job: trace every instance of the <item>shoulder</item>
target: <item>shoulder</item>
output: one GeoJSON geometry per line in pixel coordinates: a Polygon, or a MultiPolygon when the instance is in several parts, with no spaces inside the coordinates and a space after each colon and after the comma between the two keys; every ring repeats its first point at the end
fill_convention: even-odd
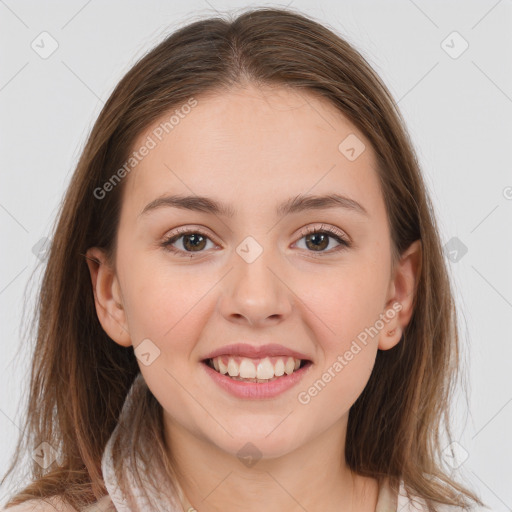
{"type": "MultiPolygon", "coordinates": [[[[398,499],[397,510],[401,512],[429,512],[429,508],[424,500],[416,497],[412,498],[405,496],[399,494],[398,499]]],[[[491,512],[490,509],[474,505],[470,508],[463,508],[463,507],[445,504],[437,504],[436,508],[438,512],[491,512]]]]}
{"type": "MultiPolygon", "coordinates": [[[[401,512],[428,512],[429,509],[424,499],[416,496],[412,496],[408,495],[405,489],[403,480],[400,483],[400,488],[397,497],[397,510],[401,512]]],[[[452,505],[442,504],[437,504],[436,507],[439,512],[492,512],[489,508],[477,506],[475,503],[470,509],[452,505]]]]}
{"type": "MultiPolygon", "coordinates": [[[[79,512],[75,508],[68,504],[58,497],[52,497],[45,499],[32,499],[11,507],[1,509],[0,512],[79,512]]],[[[85,512],[107,512],[116,511],[108,494],[82,511],[85,512]]]]}
{"type": "Polygon", "coordinates": [[[65,504],[62,500],[54,498],[49,498],[47,499],[31,499],[17,505],[2,509],[1,512],[76,512],[76,509],[70,506],[65,504]]]}

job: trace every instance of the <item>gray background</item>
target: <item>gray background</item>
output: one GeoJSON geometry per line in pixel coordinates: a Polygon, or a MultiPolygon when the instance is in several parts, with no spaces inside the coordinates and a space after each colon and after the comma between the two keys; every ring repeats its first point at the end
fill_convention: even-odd
{"type": "MultiPolygon", "coordinates": [[[[383,2],[374,1],[294,0],[292,6],[331,26],[362,52],[389,87],[406,119],[438,216],[443,244],[455,287],[470,393],[468,403],[460,393],[456,402],[454,458],[447,447],[446,460],[457,477],[475,488],[494,511],[512,510],[512,437],[512,387],[509,366],[512,359],[511,337],[512,301],[511,241],[512,197],[511,146],[512,124],[512,0],[450,1],[402,0],[383,2]]],[[[1,265],[0,270],[0,326],[2,349],[0,381],[0,470],[5,470],[21,425],[22,392],[26,391],[30,353],[25,342],[21,347],[24,303],[28,315],[33,304],[35,287],[44,259],[44,237],[50,237],[56,211],[93,122],[112,89],[134,62],[172,30],[202,16],[253,6],[286,4],[207,1],[88,1],[48,2],[0,0],[1,65],[0,70],[1,187],[0,194],[1,265]],[[59,44],[55,52],[44,59],[30,45],[49,50],[51,38],[59,44]]],[[[0,493],[1,505],[11,489],[4,486],[0,493]]]]}

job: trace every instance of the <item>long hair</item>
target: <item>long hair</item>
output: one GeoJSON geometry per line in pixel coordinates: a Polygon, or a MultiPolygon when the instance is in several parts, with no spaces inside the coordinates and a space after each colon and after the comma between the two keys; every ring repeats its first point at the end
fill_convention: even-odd
{"type": "MultiPolygon", "coordinates": [[[[107,493],[102,477],[101,460],[104,448],[116,425],[127,393],[140,371],[132,347],[121,347],[107,336],[97,318],[90,276],[84,255],[93,246],[104,248],[110,256],[114,255],[124,180],[99,200],[97,192],[128,159],[136,138],[163,114],[202,96],[230,91],[234,87],[248,83],[278,85],[324,97],[366,136],[376,153],[379,178],[389,221],[394,261],[413,241],[422,240],[422,263],[412,317],[399,344],[389,351],[379,351],[367,386],[350,410],[346,441],[346,462],[354,472],[380,479],[388,477],[395,489],[401,479],[409,493],[423,498],[435,512],[437,503],[466,506],[472,502],[482,504],[473,492],[452,479],[442,462],[443,440],[451,440],[449,408],[459,369],[459,343],[453,295],[433,210],[403,118],[385,85],[362,55],[331,29],[291,9],[257,8],[227,19],[221,16],[192,22],[171,34],[138,61],[116,86],[92,128],[59,211],[37,304],[37,337],[33,354],[25,431],[20,437],[8,475],[18,463],[19,455],[46,442],[59,454],[59,461],[45,469],[35,461],[31,469],[31,483],[10,499],[9,506],[34,498],[61,496],[76,508],[94,502],[107,493]]],[[[134,410],[135,426],[128,456],[134,457],[143,439],[150,440],[156,454],[151,463],[171,471],[163,437],[162,408],[147,388],[134,410]]],[[[120,448],[116,464],[120,466],[123,455],[120,448]]]]}

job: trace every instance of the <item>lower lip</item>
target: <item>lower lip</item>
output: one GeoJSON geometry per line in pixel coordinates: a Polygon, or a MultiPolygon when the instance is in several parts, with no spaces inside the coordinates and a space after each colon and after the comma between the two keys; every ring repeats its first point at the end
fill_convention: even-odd
{"type": "Polygon", "coordinates": [[[312,365],[310,361],[306,365],[289,375],[285,375],[267,383],[262,383],[238,381],[231,378],[216,371],[206,363],[202,362],[201,365],[205,368],[207,373],[213,380],[217,384],[226,391],[237,398],[250,399],[263,399],[276,397],[297,385],[312,365]]]}

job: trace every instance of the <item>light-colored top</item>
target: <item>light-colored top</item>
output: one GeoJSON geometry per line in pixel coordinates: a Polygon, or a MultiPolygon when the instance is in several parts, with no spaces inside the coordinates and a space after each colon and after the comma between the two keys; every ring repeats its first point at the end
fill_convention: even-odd
{"type": "MultiPolygon", "coordinates": [[[[133,470],[130,465],[130,461],[126,460],[123,469],[129,480],[129,490],[134,499],[128,499],[121,491],[113,467],[112,448],[115,438],[125,432],[131,432],[130,421],[134,416],[131,412],[134,392],[136,387],[146,385],[140,373],[128,393],[119,418],[119,422],[106,445],[102,459],[102,471],[105,484],[108,494],[95,503],[86,508],[86,512],[193,512],[194,510],[187,501],[179,485],[176,485],[178,496],[168,490],[166,494],[155,492],[150,485],[143,490],[138,486],[132,476],[133,470]],[[157,505],[157,509],[150,506],[145,497],[146,492],[157,505]]],[[[423,499],[407,497],[403,482],[400,482],[399,490],[394,492],[389,486],[385,479],[379,489],[378,498],[375,512],[429,512],[423,499]]],[[[31,500],[6,510],[10,512],[76,512],[74,508],[65,505],[57,498],[51,498],[47,501],[39,500],[31,500]]],[[[150,475],[158,489],[169,489],[161,475],[154,474],[150,475]]],[[[461,507],[439,506],[440,512],[462,512],[461,507]]],[[[474,511],[486,511],[489,509],[473,508],[474,511]]],[[[135,464],[140,465],[138,459],[135,464]]],[[[142,463],[140,467],[143,473],[142,463]]]]}
{"type": "MultiPolygon", "coordinates": [[[[406,496],[403,484],[401,484],[399,493],[393,493],[387,485],[382,485],[379,490],[378,499],[375,512],[429,512],[424,502],[420,502],[416,500],[412,500],[406,496]]],[[[134,512],[147,512],[151,509],[146,508],[143,503],[139,503],[137,508],[127,508],[126,504],[123,499],[118,495],[111,495],[109,489],[109,494],[87,508],[84,512],[121,512],[125,511],[134,512]]],[[[1,509],[10,512],[76,512],[76,509],[66,505],[56,498],[48,500],[50,503],[40,500],[31,500],[17,506],[6,509],[1,509]]],[[[173,512],[183,512],[184,508],[180,505],[176,505],[175,508],[158,508],[158,511],[173,512]]],[[[462,509],[455,507],[450,507],[445,505],[438,508],[442,512],[460,512],[462,509]]],[[[475,508],[474,511],[489,511],[489,509],[475,508]]],[[[184,512],[194,512],[188,509],[184,512]]]]}

